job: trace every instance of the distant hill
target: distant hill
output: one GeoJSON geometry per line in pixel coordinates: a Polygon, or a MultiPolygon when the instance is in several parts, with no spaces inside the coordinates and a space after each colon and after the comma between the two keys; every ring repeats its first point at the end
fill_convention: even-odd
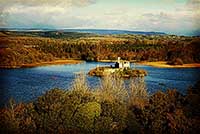
{"type": "Polygon", "coordinates": [[[107,34],[134,34],[149,35],[164,35],[167,33],[159,32],[150,32],[136,31],[120,30],[114,30],[98,29],[65,29],[64,31],[76,32],[87,33],[91,33],[104,35],[107,34]]]}
{"type": "Polygon", "coordinates": [[[13,31],[30,32],[37,31],[37,32],[41,31],[41,32],[58,31],[66,32],[70,32],[87,33],[98,34],[102,35],[111,34],[131,34],[148,35],[164,35],[167,33],[161,32],[155,32],[151,31],[153,32],[137,31],[121,30],[115,30],[99,29],[44,29],[46,28],[42,29],[35,29],[19,28],[0,28],[0,31],[13,31]]]}

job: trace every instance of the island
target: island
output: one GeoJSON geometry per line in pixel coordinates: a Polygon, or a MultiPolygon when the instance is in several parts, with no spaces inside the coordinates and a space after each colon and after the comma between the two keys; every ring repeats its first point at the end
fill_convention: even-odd
{"type": "Polygon", "coordinates": [[[142,77],[147,76],[147,71],[142,69],[131,69],[130,64],[130,62],[129,61],[121,60],[121,59],[119,56],[118,59],[116,63],[115,64],[115,65],[101,67],[97,67],[93,69],[88,72],[88,75],[93,76],[101,77],[109,75],[113,75],[118,76],[124,78],[138,77],[142,77]]]}

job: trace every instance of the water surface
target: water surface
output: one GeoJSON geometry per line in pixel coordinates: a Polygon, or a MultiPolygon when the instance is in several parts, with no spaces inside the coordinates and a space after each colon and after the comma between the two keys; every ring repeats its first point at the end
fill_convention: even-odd
{"type": "MultiPolygon", "coordinates": [[[[21,101],[26,102],[32,100],[46,92],[48,90],[55,88],[68,89],[70,86],[77,72],[83,72],[87,73],[90,69],[94,68],[99,65],[100,66],[110,65],[114,63],[85,62],[80,64],[64,65],[54,65],[38,67],[31,68],[15,69],[0,69],[0,96],[1,100],[0,105],[4,105],[12,96],[17,102],[21,101]]],[[[187,88],[195,84],[199,78],[200,69],[194,68],[177,68],[179,69],[171,68],[157,68],[149,66],[140,65],[136,65],[136,68],[144,69],[148,71],[148,76],[145,77],[145,81],[147,85],[147,90],[152,93],[158,90],[174,89],[175,88],[182,93],[186,93],[187,88]]],[[[96,77],[91,77],[87,76],[88,84],[93,87],[99,85],[100,78],[96,77]]]]}

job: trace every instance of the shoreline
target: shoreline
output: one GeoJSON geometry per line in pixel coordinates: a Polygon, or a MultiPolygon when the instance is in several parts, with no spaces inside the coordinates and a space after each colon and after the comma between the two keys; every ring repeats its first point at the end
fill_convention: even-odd
{"type": "Polygon", "coordinates": [[[96,62],[103,62],[107,63],[112,62],[116,62],[118,60],[100,60],[96,62]]]}
{"type": "MultiPolygon", "coordinates": [[[[96,62],[103,62],[107,63],[112,62],[117,62],[117,60],[100,60],[96,62]]],[[[134,60],[130,60],[130,63],[136,63],[136,61],[134,60]]]]}
{"type": "Polygon", "coordinates": [[[200,63],[194,63],[179,65],[170,65],[166,63],[168,62],[164,61],[160,61],[152,62],[145,61],[141,62],[136,62],[136,64],[143,65],[151,66],[159,68],[200,68],[200,63]]]}
{"type": "Polygon", "coordinates": [[[67,59],[65,60],[57,60],[46,62],[35,63],[25,64],[13,66],[0,66],[0,68],[5,69],[9,69],[24,68],[38,67],[40,66],[55,65],[70,64],[79,64],[85,61],[81,60],[73,60],[67,59]]]}
{"type": "MultiPolygon", "coordinates": [[[[137,62],[133,60],[129,61],[132,63],[134,63],[140,65],[144,65],[160,68],[200,68],[200,63],[194,63],[179,65],[171,65],[167,64],[167,61],[154,61],[156,62],[143,61],[137,62]]],[[[116,60],[101,60],[97,62],[106,62],[104,63],[112,62],[116,62],[116,60]]]]}
{"type": "MultiPolygon", "coordinates": [[[[33,63],[29,64],[25,64],[13,66],[0,66],[1,69],[9,69],[24,68],[28,68],[41,66],[54,65],[71,64],[79,64],[85,61],[83,60],[70,59],[67,59],[63,60],[56,60],[47,62],[33,63]]],[[[134,63],[138,65],[143,65],[150,66],[158,68],[200,68],[200,63],[194,63],[179,65],[170,65],[166,63],[168,62],[164,61],[158,61],[154,62],[144,61],[139,62],[131,61],[129,62],[134,63]]],[[[116,60],[101,60],[97,62],[106,62],[104,63],[112,62],[116,62],[116,60]]]]}

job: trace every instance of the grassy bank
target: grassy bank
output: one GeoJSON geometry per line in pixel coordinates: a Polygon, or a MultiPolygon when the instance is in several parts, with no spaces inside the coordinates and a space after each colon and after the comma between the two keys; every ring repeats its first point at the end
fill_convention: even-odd
{"type": "Polygon", "coordinates": [[[43,66],[48,65],[55,65],[70,64],[78,64],[83,62],[85,61],[79,60],[54,60],[56,61],[43,62],[39,63],[25,64],[21,65],[22,68],[31,67],[43,66]]]}
{"type": "Polygon", "coordinates": [[[200,68],[200,63],[193,63],[189,64],[177,65],[170,65],[165,61],[150,62],[145,62],[147,61],[143,62],[138,62],[137,64],[145,65],[161,68],[200,68]]]}
{"type": "Polygon", "coordinates": [[[28,68],[41,66],[54,65],[70,64],[78,64],[84,62],[83,60],[72,60],[66,59],[64,60],[56,60],[43,62],[29,63],[24,64],[10,65],[1,65],[0,68],[9,68],[7,69],[11,68],[9,69],[13,68],[11,69],[16,68],[28,68]]]}
{"type": "Polygon", "coordinates": [[[162,133],[166,134],[173,133],[198,133],[200,122],[200,104],[199,106],[200,95],[199,84],[198,84],[188,91],[187,95],[182,95],[175,90],[169,90],[164,93],[160,91],[154,94],[148,94],[143,79],[139,78],[133,79],[128,88],[124,86],[124,81],[116,77],[106,77],[101,80],[101,86],[91,89],[88,85],[84,76],[80,74],[73,82],[71,88],[67,90],[53,89],[47,92],[43,95],[39,97],[34,101],[26,104],[22,103],[16,104],[12,99],[8,107],[0,109],[0,133],[60,133],[58,134],[67,133],[73,134],[90,133],[94,133],[98,134],[105,133],[109,134],[113,133],[117,134],[148,133],[162,133]]]}

